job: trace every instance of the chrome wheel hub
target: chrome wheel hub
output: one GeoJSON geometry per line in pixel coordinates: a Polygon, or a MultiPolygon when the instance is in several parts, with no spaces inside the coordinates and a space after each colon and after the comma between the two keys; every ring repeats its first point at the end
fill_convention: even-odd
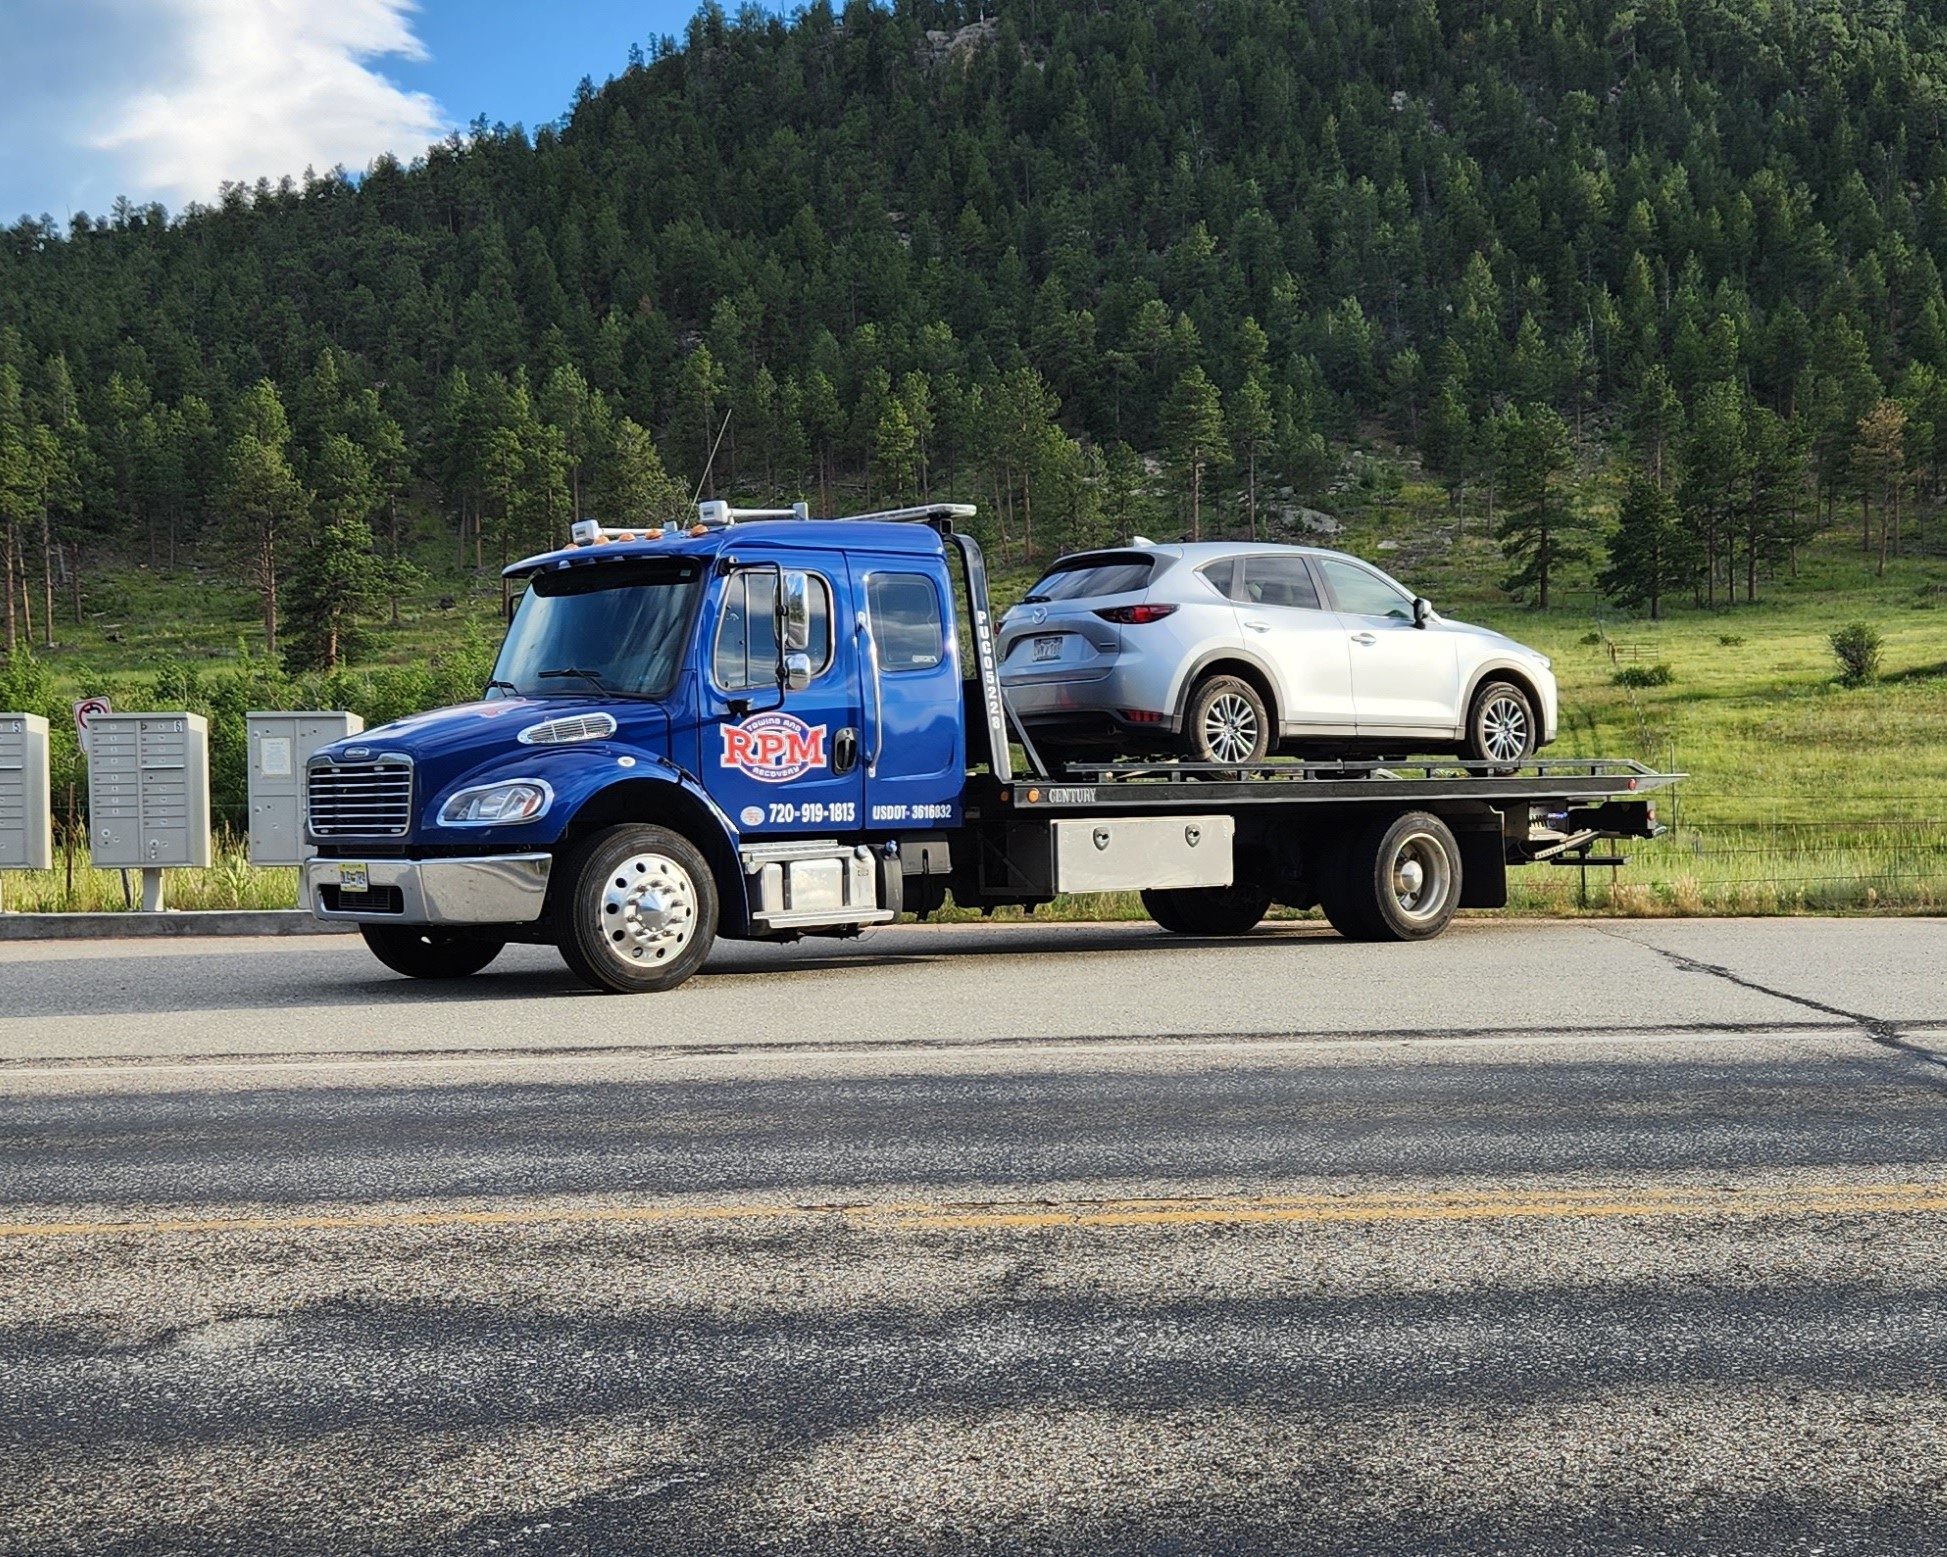
{"type": "Polygon", "coordinates": [[[1255,754],[1260,726],[1256,711],[1246,699],[1227,693],[1213,700],[1205,711],[1202,731],[1205,748],[1213,760],[1222,762],[1248,760],[1255,754]]]}
{"type": "Polygon", "coordinates": [[[1414,833],[1402,840],[1395,851],[1390,873],[1392,891],[1400,913],[1408,919],[1423,920],[1435,918],[1443,911],[1453,890],[1452,863],[1447,851],[1438,839],[1426,833],[1414,833]]]}
{"type": "Polygon", "coordinates": [[[654,965],[675,957],[694,936],[697,920],[697,902],[694,884],[685,870],[670,858],[652,852],[628,857],[612,869],[604,881],[600,905],[602,939],[613,957],[630,966],[654,965]]]}
{"type": "Polygon", "coordinates": [[[1528,752],[1529,716],[1521,704],[1510,698],[1497,698],[1486,705],[1481,712],[1481,745],[1491,758],[1498,762],[1519,762],[1528,752]]]}

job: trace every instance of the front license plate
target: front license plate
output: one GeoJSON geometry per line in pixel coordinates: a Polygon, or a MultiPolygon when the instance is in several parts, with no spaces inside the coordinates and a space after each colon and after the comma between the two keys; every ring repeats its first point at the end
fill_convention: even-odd
{"type": "Polygon", "coordinates": [[[366,893],[369,889],[369,865],[364,863],[341,863],[339,867],[339,885],[342,892],[366,893]]]}
{"type": "Polygon", "coordinates": [[[1040,662],[1059,660],[1062,654],[1063,635],[1038,636],[1033,640],[1032,651],[1032,662],[1040,662]]]}

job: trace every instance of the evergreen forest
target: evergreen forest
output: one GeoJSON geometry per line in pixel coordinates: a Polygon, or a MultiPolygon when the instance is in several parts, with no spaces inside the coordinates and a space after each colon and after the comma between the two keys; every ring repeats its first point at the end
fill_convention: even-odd
{"type": "Polygon", "coordinates": [[[787,15],[707,5],[535,130],[479,123],[416,159],[225,189],[212,206],[18,219],[0,235],[0,650],[55,642],[114,568],[195,569],[249,594],[270,654],[326,670],[360,655],[433,569],[490,579],[503,561],[560,541],[578,514],[626,525],[676,517],[695,494],[838,511],[949,496],[980,503],[982,541],[1016,564],[1124,536],[1294,535],[1344,487],[1350,449],[1386,446],[1442,491],[1453,522],[1496,538],[1496,588],[1545,606],[1567,570],[1629,609],[1754,598],[1820,530],[1837,529],[1879,570],[1889,555],[1932,549],[1947,430],[1947,6],[1911,0],[1207,0],[821,0],[787,15]],[[1598,471],[1618,500],[1592,505],[1579,490],[1598,471]]]}

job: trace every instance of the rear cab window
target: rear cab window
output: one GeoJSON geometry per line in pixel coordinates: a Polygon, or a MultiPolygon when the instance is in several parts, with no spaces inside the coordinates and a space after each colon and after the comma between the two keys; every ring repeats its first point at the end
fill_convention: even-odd
{"type": "Polygon", "coordinates": [[[1059,561],[1037,582],[1024,598],[1023,603],[1051,602],[1131,593],[1148,588],[1156,559],[1146,552],[1079,554],[1059,561]]]}
{"type": "Polygon", "coordinates": [[[922,574],[874,573],[867,580],[867,599],[870,623],[881,668],[890,673],[928,669],[938,666],[945,657],[944,627],[939,596],[932,579],[922,574]]]}

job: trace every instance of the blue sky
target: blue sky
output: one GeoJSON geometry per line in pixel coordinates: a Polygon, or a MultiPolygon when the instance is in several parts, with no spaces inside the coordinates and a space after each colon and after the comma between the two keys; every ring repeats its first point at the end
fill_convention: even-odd
{"type": "Polygon", "coordinates": [[[408,160],[431,141],[483,114],[491,121],[537,125],[563,114],[582,75],[599,82],[625,68],[629,46],[666,32],[680,37],[697,0],[55,0],[0,0],[0,223],[47,212],[62,222],[75,211],[106,212],[118,195],[179,210],[188,201],[212,202],[224,180],[254,181],[342,164],[357,171],[388,150],[408,160]]]}

